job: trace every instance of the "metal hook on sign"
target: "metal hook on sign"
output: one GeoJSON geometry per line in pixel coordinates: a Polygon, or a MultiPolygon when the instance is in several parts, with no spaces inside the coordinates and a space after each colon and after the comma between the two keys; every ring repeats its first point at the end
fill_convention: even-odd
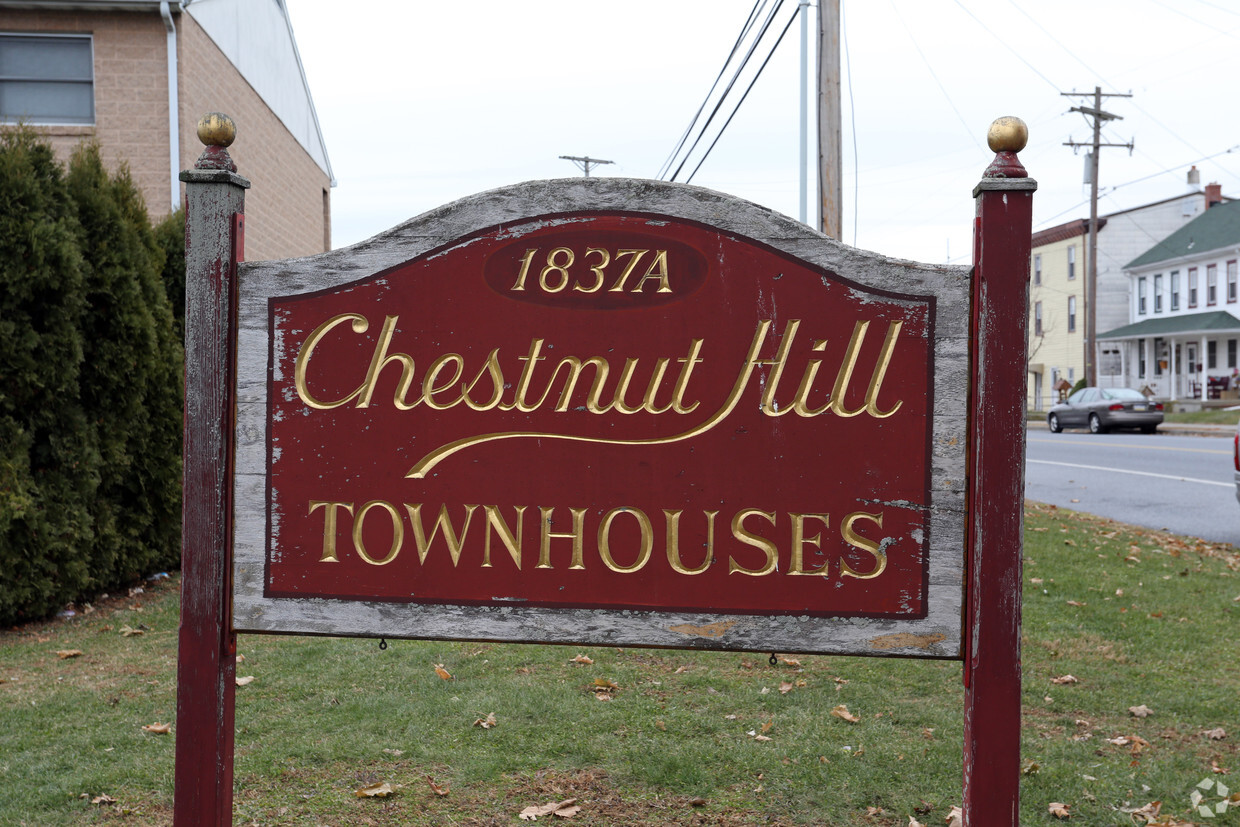
{"type": "Polygon", "coordinates": [[[379,645],[379,649],[382,651],[387,649],[388,645],[385,638],[381,638],[379,645]]]}
{"type": "Polygon", "coordinates": [[[769,657],[768,661],[771,667],[776,667],[778,663],[778,660],[775,653],[772,652],[769,657]]]}

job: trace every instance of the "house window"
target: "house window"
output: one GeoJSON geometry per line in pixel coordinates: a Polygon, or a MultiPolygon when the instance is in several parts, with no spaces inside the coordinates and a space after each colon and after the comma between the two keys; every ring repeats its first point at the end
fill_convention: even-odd
{"type": "Polygon", "coordinates": [[[1076,296],[1068,296],[1068,312],[1067,327],[1069,333],[1075,332],[1076,326],[1076,296]]]}
{"type": "Polygon", "coordinates": [[[1227,262],[1226,266],[1227,288],[1227,303],[1235,303],[1237,300],[1237,261],[1233,260],[1227,262]]]}
{"type": "Polygon", "coordinates": [[[1034,284],[1039,286],[1042,282],[1042,260],[1040,254],[1035,254],[1033,258],[1034,268],[1034,284]]]}
{"type": "Polygon", "coordinates": [[[1153,288],[1154,292],[1153,303],[1153,309],[1154,313],[1161,313],[1163,308],[1162,297],[1162,274],[1156,274],[1153,278],[1153,288]]]}
{"type": "Polygon", "coordinates": [[[1165,358],[1164,347],[1164,340],[1160,338],[1153,338],[1153,345],[1154,376],[1162,376],[1164,369],[1165,358]]]}
{"type": "Polygon", "coordinates": [[[1188,308],[1195,308],[1198,303],[1198,276],[1196,267],[1192,267],[1188,269],[1188,308]]]}
{"type": "Polygon", "coordinates": [[[1138,366],[1138,376],[1142,377],[1146,377],[1146,355],[1145,340],[1140,338],[1137,342],[1138,366]]]}
{"type": "Polygon", "coordinates": [[[1075,245],[1071,245],[1067,249],[1068,280],[1075,279],[1076,249],[1075,245]]]}
{"type": "Polygon", "coordinates": [[[24,121],[36,124],[94,124],[93,71],[93,51],[91,37],[87,35],[28,35],[4,34],[0,37],[0,122],[13,123],[24,121]]]}
{"type": "Polygon", "coordinates": [[[1212,306],[1217,303],[1217,265],[1211,264],[1207,266],[1206,283],[1207,305],[1212,306]]]}
{"type": "Polygon", "coordinates": [[[1210,340],[1206,342],[1207,348],[1207,370],[1214,369],[1217,367],[1217,340],[1210,340]]]}
{"type": "Polygon", "coordinates": [[[1173,312],[1179,310],[1180,278],[1180,271],[1172,271],[1170,274],[1170,310],[1173,312]]]}
{"type": "Polygon", "coordinates": [[[1035,335],[1039,336],[1043,335],[1043,324],[1042,301],[1035,302],[1034,311],[1034,323],[1035,335]]]}
{"type": "Polygon", "coordinates": [[[1237,339],[1229,339],[1227,347],[1227,367],[1234,370],[1237,366],[1237,339]]]}
{"type": "Polygon", "coordinates": [[[1147,312],[1147,295],[1146,291],[1147,281],[1145,277],[1139,277],[1137,291],[1138,315],[1145,315],[1147,312]]]}

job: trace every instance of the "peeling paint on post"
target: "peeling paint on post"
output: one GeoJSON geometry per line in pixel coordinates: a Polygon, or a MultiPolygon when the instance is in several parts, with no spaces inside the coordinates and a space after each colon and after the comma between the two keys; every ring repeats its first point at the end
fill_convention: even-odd
{"type": "Polygon", "coordinates": [[[997,155],[974,192],[976,203],[972,313],[973,362],[971,368],[968,600],[965,632],[964,827],[1018,827],[1021,725],[1020,607],[1025,443],[1025,401],[1029,263],[1031,242],[1032,195],[1037,186],[1015,156],[1027,142],[1027,127],[1015,118],[999,118],[991,128],[988,142],[997,155]]]}
{"type": "Polygon", "coordinates": [[[182,614],[179,635],[174,817],[175,825],[231,825],[234,739],[235,642],[231,621],[232,493],[235,395],[236,265],[243,256],[244,191],[250,183],[238,175],[226,149],[236,134],[230,119],[214,113],[200,120],[199,136],[207,146],[194,169],[180,173],[186,185],[186,297],[185,336],[186,358],[183,479],[182,614]]]}

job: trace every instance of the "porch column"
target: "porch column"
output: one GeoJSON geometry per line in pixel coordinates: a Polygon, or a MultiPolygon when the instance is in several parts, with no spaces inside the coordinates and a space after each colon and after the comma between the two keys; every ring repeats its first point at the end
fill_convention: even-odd
{"type": "Polygon", "coordinates": [[[1207,342],[1204,334],[1199,343],[1197,370],[1199,378],[1199,399],[1203,401],[1208,398],[1207,375],[1206,365],[1207,363],[1207,342]]]}
{"type": "Polygon", "coordinates": [[[1178,397],[1177,392],[1177,366],[1176,353],[1177,339],[1168,337],[1167,342],[1168,348],[1170,380],[1170,400],[1175,402],[1178,397]]]}

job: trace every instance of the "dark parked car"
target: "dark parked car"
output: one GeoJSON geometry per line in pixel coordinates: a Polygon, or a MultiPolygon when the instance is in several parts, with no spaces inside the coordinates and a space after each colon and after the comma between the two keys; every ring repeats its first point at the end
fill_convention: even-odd
{"type": "Polygon", "coordinates": [[[1058,432],[1071,427],[1087,427],[1092,433],[1104,433],[1113,428],[1134,428],[1151,434],[1164,419],[1162,403],[1152,401],[1135,389],[1086,387],[1072,394],[1067,400],[1052,407],[1048,413],[1048,425],[1051,432],[1058,432]]]}

